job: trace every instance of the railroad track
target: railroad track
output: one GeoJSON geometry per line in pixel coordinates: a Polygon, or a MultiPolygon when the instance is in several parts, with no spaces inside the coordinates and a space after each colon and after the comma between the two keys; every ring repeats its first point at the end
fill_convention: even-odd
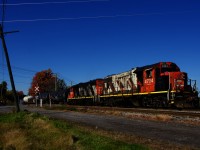
{"type": "Polygon", "coordinates": [[[200,119],[200,109],[192,109],[182,110],[166,109],[160,109],[144,108],[128,108],[112,107],[107,107],[91,106],[75,106],[67,105],[68,109],[73,108],[84,111],[88,110],[95,111],[117,111],[121,112],[138,113],[143,113],[155,115],[162,114],[170,115],[174,116],[191,117],[199,117],[200,119]]]}

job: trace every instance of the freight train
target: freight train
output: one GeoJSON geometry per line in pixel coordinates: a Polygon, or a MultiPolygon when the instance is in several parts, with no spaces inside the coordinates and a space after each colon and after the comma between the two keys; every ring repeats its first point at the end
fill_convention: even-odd
{"type": "Polygon", "coordinates": [[[84,83],[80,83],[72,86],[68,89],[68,98],[67,100],[68,104],[83,105],[103,105],[107,106],[142,107],[170,107],[174,106],[179,108],[188,107],[199,107],[199,101],[197,88],[196,84],[196,80],[188,79],[187,73],[180,71],[180,69],[175,63],[171,62],[161,62],[140,67],[133,68],[128,71],[117,74],[110,75],[103,78],[95,79],[84,83]]]}

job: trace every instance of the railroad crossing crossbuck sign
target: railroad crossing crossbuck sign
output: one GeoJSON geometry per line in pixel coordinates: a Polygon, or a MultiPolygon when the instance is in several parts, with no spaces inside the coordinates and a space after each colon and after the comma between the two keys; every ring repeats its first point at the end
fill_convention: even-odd
{"type": "Polygon", "coordinates": [[[35,93],[38,93],[39,91],[39,86],[35,86],[35,93]]]}

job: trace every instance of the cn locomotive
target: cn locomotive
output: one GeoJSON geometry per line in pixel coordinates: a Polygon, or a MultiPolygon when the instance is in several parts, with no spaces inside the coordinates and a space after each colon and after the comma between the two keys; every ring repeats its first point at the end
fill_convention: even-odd
{"type": "Polygon", "coordinates": [[[175,63],[171,62],[161,62],[150,65],[145,65],[147,66],[133,68],[128,71],[122,73],[110,75],[104,78],[96,79],[83,83],[76,84],[68,88],[68,104],[85,105],[103,105],[107,106],[142,107],[170,107],[175,106],[179,108],[188,107],[199,107],[199,101],[197,89],[196,84],[196,80],[188,79],[187,73],[181,72],[179,67],[175,63]]]}

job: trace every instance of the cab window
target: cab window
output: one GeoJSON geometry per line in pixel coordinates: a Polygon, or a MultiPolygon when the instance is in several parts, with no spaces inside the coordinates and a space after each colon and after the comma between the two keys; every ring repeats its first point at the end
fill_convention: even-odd
{"type": "Polygon", "coordinates": [[[152,78],[152,69],[148,69],[150,70],[146,70],[146,78],[152,78]]]}

